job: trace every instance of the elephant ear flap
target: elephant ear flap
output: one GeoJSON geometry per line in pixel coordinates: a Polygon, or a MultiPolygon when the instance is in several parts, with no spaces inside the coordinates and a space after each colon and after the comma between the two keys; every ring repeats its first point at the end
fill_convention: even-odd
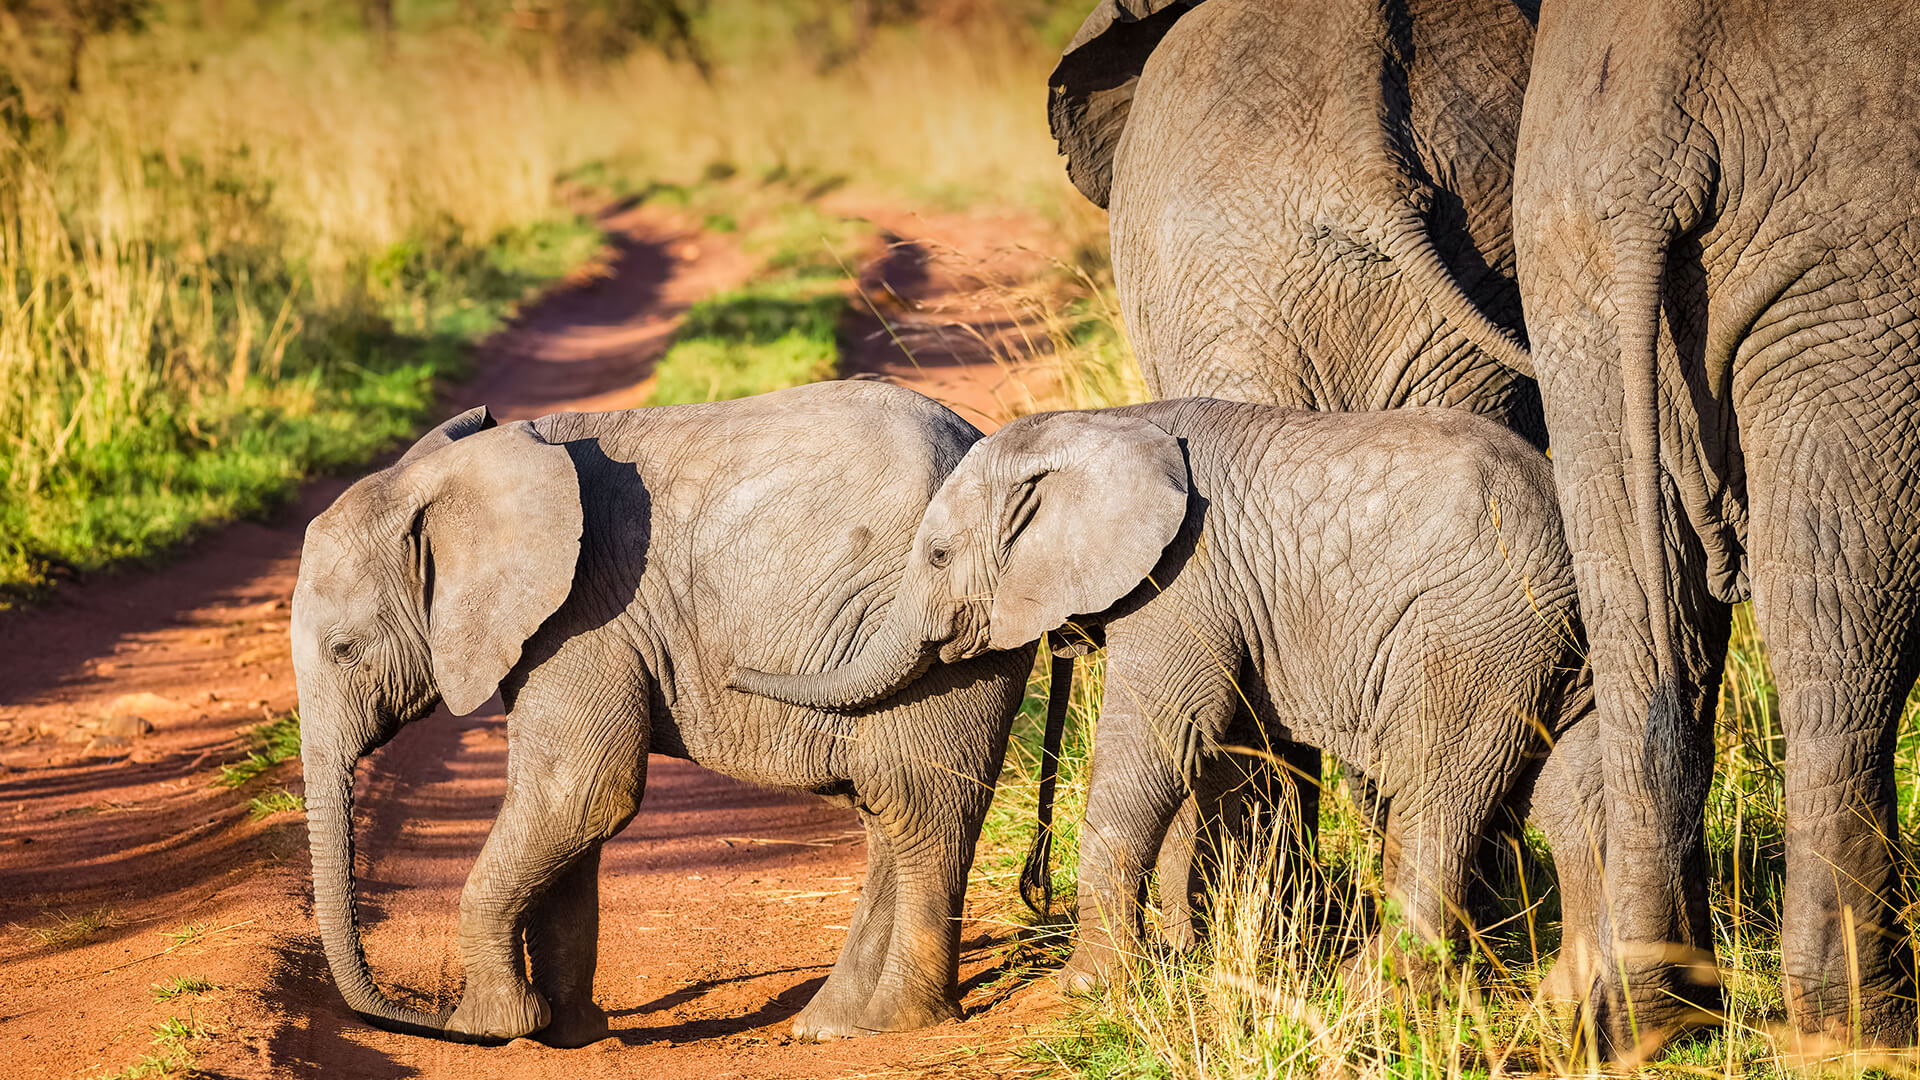
{"type": "Polygon", "coordinates": [[[427,455],[469,435],[496,427],[496,423],[485,405],[481,405],[455,416],[422,436],[399,460],[396,467],[404,469],[427,455]]]}
{"type": "Polygon", "coordinates": [[[1019,466],[1009,471],[1019,478],[1008,487],[1000,506],[1003,566],[990,608],[990,645],[997,649],[1016,648],[1064,625],[1073,616],[1103,612],[1144,582],[1186,521],[1188,501],[1188,469],[1179,440],[1145,419],[1094,413],[1062,413],[1039,418],[1016,437],[1019,466]]]}
{"type": "Polygon", "coordinates": [[[433,673],[447,707],[458,716],[481,706],[519,660],[523,645],[570,595],[581,545],[583,514],[577,471],[566,447],[545,441],[524,421],[465,437],[426,458],[401,478],[415,490],[421,507],[414,524],[413,541],[433,673]]]}
{"type": "Polygon", "coordinates": [[[1061,154],[1066,155],[1069,178],[1086,197],[1103,208],[1108,206],[1116,147],[1126,125],[1137,80],[1153,50],[1178,18],[1201,0],[1101,0],[1069,43],[1049,80],[1049,124],[1061,154]]]}

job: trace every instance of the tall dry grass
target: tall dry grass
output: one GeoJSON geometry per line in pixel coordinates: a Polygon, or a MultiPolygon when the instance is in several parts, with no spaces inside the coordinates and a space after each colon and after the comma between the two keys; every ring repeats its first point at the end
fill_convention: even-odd
{"type": "Polygon", "coordinates": [[[1044,76],[1052,55],[1018,27],[884,31],[858,59],[828,68],[791,50],[747,57],[702,74],[653,50],[592,64],[562,63],[548,51],[450,26],[395,36],[389,53],[364,35],[329,31],[292,17],[218,35],[179,19],[89,47],[83,94],[62,103],[58,122],[0,128],[0,586],[1,593],[42,582],[62,564],[85,569],[156,552],[204,523],[267,505],[307,471],[362,459],[429,409],[434,381],[458,371],[458,346],[493,325],[513,299],[585,256],[565,177],[631,190],[713,176],[778,177],[798,191],[858,184],[907,200],[998,201],[1084,225],[1088,217],[1062,176],[1044,125],[1044,76]],[[371,401],[382,406],[366,431],[355,430],[371,401]]]}
{"type": "MultiPolygon", "coordinates": [[[[1391,931],[1399,924],[1379,875],[1379,842],[1341,784],[1330,782],[1323,795],[1317,876],[1324,902],[1275,894],[1280,832],[1255,830],[1251,842],[1227,838],[1210,910],[1211,933],[1199,948],[1181,955],[1152,944],[1136,959],[1130,983],[1073,1003],[1067,1015],[1021,1054],[1036,1066],[1065,1075],[1243,1080],[1302,1076],[1435,1077],[1595,1074],[1591,1033],[1579,1031],[1569,1010],[1540,1000],[1536,990],[1559,948],[1558,901],[1544,839],[1529,831],[1526,858],[1507,865],[1494,885],[1496,911],[1448,966],[1442,985],[1422,991],[1389,973],[1371,988],[1354,983],[1341,969],[1375,916],[1391,931]]],[[[1748,607],[1737,609],[1716,734],[1716,772],[1707,807],[1711,909],[1727,1007],[1726,1028],[1682,1041],[1636,1071],[1643,1075],[1809,1076],[1916,1075],[1920,1067],[1916,1054],[1858,1049],[1800,1036],[1787,1027],[1778,953],[1784,825],[1778,698],[1748,607]]],[[[1032,786],[1046,682],[1044,664],[1035,674],[974,873],[981,900],[1014,930],[1010,967],[1024,977],[1047,978],[1068,952],[1069,923],[1061,916],[1036,927],[1019,906],[1015,881],[1032,825],[1032,786]]],[[[1102,665],[1082,661],[1069,722],[1055,858],[1056,908],[1071,911],[1077,832],[1102,684],[1102,665]]],[[[1902,719],[1898,769],[1903,847],[1912,850],[1920,824],[1912,810],[1920,780],[1920,699],[1913,699],[1902,719]]]]}

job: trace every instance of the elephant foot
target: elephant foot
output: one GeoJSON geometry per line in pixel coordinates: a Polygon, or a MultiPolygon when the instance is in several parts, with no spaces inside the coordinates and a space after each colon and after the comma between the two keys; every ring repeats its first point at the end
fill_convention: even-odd
{"type": "Polygon", "coordinates": [[[554,1048],[576,1048],[588,1045],[606,1037],[609,1033],[608,1017],[605,1011],[592,1003],[556,1007],[554,1018],[534,1036],[538,1041],[554,1048]]]}
{"type": "Polygon", "coordinates": [[[1176,953],[1187,953],[1197,946],[1199,936],[1192,916],[1188,913],[1185,917],[1165,919],[1159,926],[1159,936],[1169,949],[1176,953]]]}
{"type": "Polygon", "coordinates": [[[544,997],[529,987],[495,983],[479,987],[469,986],[447,1024],[447,1033],[472,1039],[507,1041],[534,1033],[548,1026],[552,1019],[552,1011],[544,997]]]}
{"type": "Polygon", "coordinates": [[[1598,977],[1589,1000],[1593,1026],[1603,1059],[1630,1066],[1649,1058],[1676,1037],[1688,1031],[1721,1024],[1721,987],[1716,969],[1709,963],[1647,964],[1626,967],[1625,985],[1633,995],[1630,1003],[1621,983],[1604,972],[1598,977]]]}
{"type": "Polygon", "coordinates": [[[943,996],[933,998],[877,995],[867,1006],[859,1023],[865,1032],[871,1033],[916,1030],[963,1018],[963,1011],[956,1000],[943,996]]]}
{"type": "Polygon", "coordinates": [[[838,997],[828,1000],[819,995],[795,1018],[791,1031],[794,1038],[799,1041],[820,1042],[840,1038],[851,1038],[886,1032],[914,1030],[961,1018],[963,1014],[957,1002],[943,998],[931,1003],[885,1001],[879,997],[869,1002],[851,1003],[838,997]]]}
{"type": "Polygon", "coordinates": [[[1121,955],[1112,947],[1096,945],[1081,941],[1058,976],[1058,988],[1065,994],[1097,993],[1124,976],[1124,966],[1121,955]]]}
{"type": "Polygon", "coordinates": [[[1563,949],[1561,956],[1556,959],[1537,987],[1536,996],[1542,1002],[1555,1005],[1577,1005],[1593,984],[1593,970],[1591,964],[1566,954],[1563,949]]]}
{"type": "Polygon", "coordinates": [[[1843,986],[1836,993],[1824,994],[1811,990],[1803,991],[1800,980],[1789,979],[1788,1012],[1796,1030],[1835,1046],[1870,1048],[1897,1048],[1913,1046],[1916,1031],[1915,1004],[1911,992],[1890,991],[1872,987],[1861,987],[1857,996],[1843,986]],[[1857,1024],[1854,1010],[1856,996],[1858,1000],[1857,1024]]]}

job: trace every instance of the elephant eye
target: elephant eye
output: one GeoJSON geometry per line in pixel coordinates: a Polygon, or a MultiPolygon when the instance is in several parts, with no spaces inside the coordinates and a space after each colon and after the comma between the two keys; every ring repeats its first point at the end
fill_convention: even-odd
{"type": "Polygon", "coordinates": [[[358,656],[358,648],[350,641],[342,639],[334,641],[330,647],[330,652],[333,660],[338,664],[349,665],[355,662],[358,656]]]}
{"type": "Polygon", "coordinates": [[[951,550],[945,542],[935,542],[929,546],[928,558],[931,565],[936,568],[943,568],[947,566],[951,557],[951,550]]]}

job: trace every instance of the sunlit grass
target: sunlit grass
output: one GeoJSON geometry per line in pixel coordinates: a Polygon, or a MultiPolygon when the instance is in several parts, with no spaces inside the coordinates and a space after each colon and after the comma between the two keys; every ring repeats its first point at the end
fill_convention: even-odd
{"type": "MultiPolygon", "coordinates": [[[[269,510],[304,476],[357,463],[409,433],[432,410],[437,385],[460,374],[466,348],[530,292],[589,257],[596,239],[569,202],[591,192],[648,191],[733,177],[805,188],[796,206],[848,184],[916,202],[1018,204],[1086,235],[1097,219],[1065,182],[1038,101],[1052,54],[1012,22],[978,18],[961,27],[887,29],[857,56],[827,66],[786,41],[731,43],[707,76],[657,50],[563,64],[542,48],[411,15],[388,55],[346,22],[265,15],[209,32],[193,17],[155,20],[138,36],[105,36],[88,45],[81,95],[60,101],[59,121],[0,128],[0,434],[0,597],[36,594],[61,577],[158,555],[207,523],[269,510]]],[[[790,342],[745,367],[780,366],[780,382],[820,373],[817,344],[790,342]]],[[[771,270],[834,223],[792,216],[798,244],[775,238],[771,270]]],[[[722,232],[753,215],[714,205],[699,220],[722,232]]],[[[732,393],[706,371],[697,396],[732,393]]],[[[726,369],[726,359],[708,355],[697,366],[726,369]]]]}
{"type": "MultiPolygon", "coordinates": [[[[1481,933],[1439,987],[1424,995],[1389,974],[1384,997],[1361,998],[1340,972],[1368,909],[1394,916],[1379,879],[1378,844],[1331,767],[1321,815],[1320,877],[1331,916],[1273,894],[1276,831],[1258,832],[1252,847],[1228,845],[1212,902],[1212,934],[1187,955],[1149,943],[1126,986],[1071,1002],[1066,1016],[1019,1053],[1029,1066],[1086,1077],[1248,1078],[1317,1075],[1452,1077],[1584,1073],[1595,1065],[1567,1010],[1542,1003],[1534,993],[1560,942],[1550,856],[1537,834],[1526,841],[1536,869],[1522,876],[1509,864],[1494,884],[1496,928],[1481,933]]],[[[1727,1027],[1679,1041],[1638,1071],[1648,1075],[1914,1075],[1920,1066],[1910,1054],[1862,1052],[1800,1039],[1785,1029],[1778,947],[1784,823],[1778,700],[1748,608],[1737,609],[1716,739],[1718,766],[1708,804],[1711,909],[1726,993],[1727,1027]]],[[[1033,923],[1018,901],[1015,879],[1032,833],[1039,713],[1045,704],[1046,666],[1037,665],[972,877],[976,910],[1020,928],[1033,923]]],[[[1098,654],[1080,663],[1065,753],[1054,871],[1056,915],[1044,931],[1018,929],[1008,962],[1020,979],[1049,979],[1066,955],[1078,819],[1083,810],[1090,728],[1097,718],[1102,666],[1098,654]]],[[[1917,737],[1911,701],[1898,748],[1903,840],[1912,844],[1917,737]]]]}

